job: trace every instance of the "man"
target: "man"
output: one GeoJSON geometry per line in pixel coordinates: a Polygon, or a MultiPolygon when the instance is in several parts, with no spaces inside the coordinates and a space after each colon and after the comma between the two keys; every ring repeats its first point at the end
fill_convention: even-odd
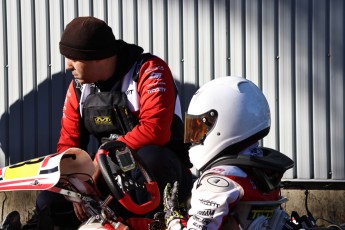
{"type": "Polygon", "coordinates": [[[185,117],[185,142],[192,143],[189,153],[191,161],[196,168],[201,171],[200,177],[195,181],[192,192],[191,207],[188,211],[189,218],[184,216],[179,209],[176,197],[177,191],[177,182],[172,189],[170,184],[166,187],[164,199],[166,224],[169,230],[192,229],[267,229],[282,229],[283,220],[288,216],[278,208],[283,200],[279,195],[280,191],[279,183],[284,172],[293,166],[293,161],[289,158],[275,150],[259,147],[258,142],[269,133],[270,125],[270,109],[265,97],[259,88],[250,81],[240,77],[221,77],[213,80],[202,86],[194,95],[189,105],[188,111],[185,117]],[[273,216],[273,221],[269,221],[266,217],[273,216]]]}
{"type": "MultiPolygon", "coordinates": [[[[189,195],[192,183],[188,153],[183,143],[183,126],[180,106],[176,87],[169,67],[162,59],[150,54],[144,54],[142,48],[136,45],[127,43],[121,40],[116,40],[111,28],[102,20],[92,17],[79,17],[72,20],[66,27],[62,35],[60,43],[60,53],[66,57],[66,70],[71,71],[74,78],[69,86],[64,103],[60,137],[57,146],[57,152],[62,152],[72,147],[78,147],[86,150],[90,135],[95,136],[100,144],[105,141],[117,140],[123,142],[129,147],[137,152],[154,176],[162,192],[167,182],[179,181],[186,188],[181,192],[180,201],[186,200],[189,195]]],[[[54,225],[62,225],[66,222],[68,227],[76,227],[83,221],[87,219],[87,215],[78,204],[74,204],[75,215],[71,215],[72,205],[60,195],[46,191],[42,191],[37,198],[37,212],[48,209],[49,215],[53,220],[54,225]]],[[[137,196],[138,201],[145,200],[145,197],[137,196]]]]}

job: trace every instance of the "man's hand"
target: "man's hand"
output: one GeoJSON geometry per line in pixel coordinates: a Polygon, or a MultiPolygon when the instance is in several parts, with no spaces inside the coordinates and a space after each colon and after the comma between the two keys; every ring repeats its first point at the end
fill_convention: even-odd
{"type": "Polygon", "coordinates": [[[177,181],[174,184],[173,188],[172,188],[170,183],[167,184],[164,190],[163,205],[164,205],[165,219],[166,226],[168,227],[170,222],[175,219],[184,219],[184,217],[181,213],[179,205],[178,196],[178,187],[179,185],[177,181]]]}

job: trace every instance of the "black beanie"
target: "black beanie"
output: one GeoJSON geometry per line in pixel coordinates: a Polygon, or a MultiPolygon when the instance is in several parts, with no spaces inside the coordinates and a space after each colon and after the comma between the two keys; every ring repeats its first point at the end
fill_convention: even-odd
{"type": "Polygon", "coordinates": [[[60,53],[66,57],[75,60],[98,60],[107,58],[112,56],[117,53],[117,49],[116,40],[111,28],[103,21],[94,17],[79,17],[72,20],[66,27],[62,35],[60,43],[59,42],[60,53]]]}

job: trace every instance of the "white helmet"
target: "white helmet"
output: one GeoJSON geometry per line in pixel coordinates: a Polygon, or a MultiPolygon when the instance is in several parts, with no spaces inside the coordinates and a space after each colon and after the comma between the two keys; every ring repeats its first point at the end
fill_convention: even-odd
{"type": "Polygon", "coordinates": [[[241,144],[240,147],[245,148],[267,135],[270,127],[270,111],[268,103],[262,91],[252,82],[244,78],[230,76],[232,77],[225,77],[217,78],[204,84],[193,96],[189,105],[188,111],[185,115],[185,143],[192,143],[189,153],[190,159],[196,169],[201,170],[213,159],[224,150],[236,144],[241,144]]]}

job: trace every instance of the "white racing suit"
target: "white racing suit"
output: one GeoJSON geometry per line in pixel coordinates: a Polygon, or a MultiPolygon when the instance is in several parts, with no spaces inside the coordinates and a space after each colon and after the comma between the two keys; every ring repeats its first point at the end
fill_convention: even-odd
{"type": "Polygon", "coordinates": [[[252,230],[261,229],[272,229],[281,230],[289,219],[287,213],[280,209],[280,205],[288,200],[280,195],[280,185],[281,179],[286,170],[292,168],[294,163],[291,159],[278,151],[264,147],[258,147],[258,143],[255,143],[238,154],[234,154],[225,152],[212,162],[210,162],[206,169],[194,183],[192,191],[191,203],[191,207],[188,212],[189,218],[186,225],[184,220],[175,219],[169,222],[168,230],[191,229],[211,230],[222,229],[229,229],[233,230],[240,229],[252,230]]]}
{"type": "MultiPolygon", "coordinates": [[[[287,215],[284,211],[280,210],[279,205],[281,203],[279,195],[279,188],[267,193],[262,193],[255,185],[250,174],[246,172],[239,167],[230,165],[221,165],[212,168],[204,172],[194,184],[192,191],[191,207],[188,213],[190,217],[184,229],[200,229],[204,230],[229,229],[281,229],[285,222],[287,215]]],[[[170,222],[168,229],[173,230],[181,229],[180,221],[176,219],[170,222]]]]}

